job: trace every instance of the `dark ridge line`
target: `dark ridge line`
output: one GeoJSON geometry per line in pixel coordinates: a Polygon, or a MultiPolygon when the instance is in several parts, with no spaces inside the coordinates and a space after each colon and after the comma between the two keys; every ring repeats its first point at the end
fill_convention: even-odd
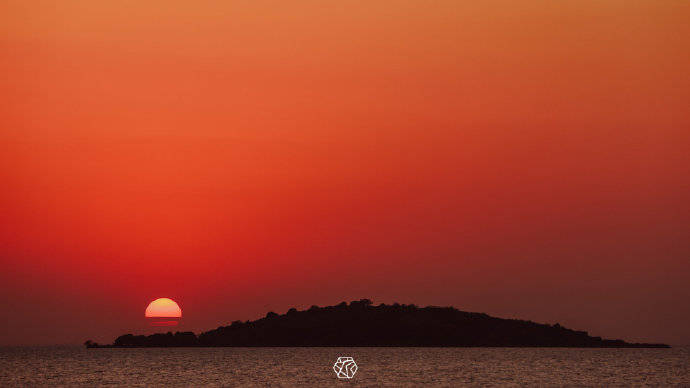
{"type": "Polygon", "coordinates": [[[357,301],[324,307],[313,306],[302,311],[292,308],[282,315],[270,312],[263,318],[252,321],[235,321],[228,325],[196,335],[192,332],[158,333],[147,336],[127,334],[118,337],[111,345],[101,345],[90,340],[83,344],[88,348],[196,347],[542,347],[613,348],[670,348],[668,344],[652,343],[629,343],[619,339],[614,340],[591,336],[585,331],[576,331],[562,327],[558,323],[551,325],[522,320],[495,318],[483,313],[466,312],[450,307],[439,307],[431,306],[420,308],[414,305],[399,304],[374,306],[368,298],[357,301]]]}

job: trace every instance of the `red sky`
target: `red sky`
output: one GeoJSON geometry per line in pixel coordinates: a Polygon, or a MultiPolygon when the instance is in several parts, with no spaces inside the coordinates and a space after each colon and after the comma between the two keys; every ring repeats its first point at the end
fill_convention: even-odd
{"type": "Polygon", "coordinates": [[[108,343],[118,334],[148,331],[143,315],[148,302],[159,297],[172,297],[183,307],[182,329],[201,331],[238,319],[255,319],[267,313],[368,297],[376,301],[456,306],[460,309],[563,325],[606,337],[690,344],[690,157],[690,3],[682,1],[340,1],[147,1],[10,1],[0,6],[0,344],[80,343],[89,338],[108,343]]]}

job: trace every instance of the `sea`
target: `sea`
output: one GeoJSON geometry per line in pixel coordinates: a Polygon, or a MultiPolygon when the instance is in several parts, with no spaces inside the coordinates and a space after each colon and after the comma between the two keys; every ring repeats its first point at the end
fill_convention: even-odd
{"type": "Polygon", "coordinates": [[[51,347],[0,347],[0,386],[89,386],[104,385],[127,386],[293,386],[344,387],[371,386],[409,387],[424,386],[637,386],[690,386],[690,347],[675,347],[668,349],[497,348],[187,348],[87,349],[75,346],[55,346],[51,347]],[[333,368],[339,357],[350,357],[357,368],[353,375],[338,378],[333,368]]]}

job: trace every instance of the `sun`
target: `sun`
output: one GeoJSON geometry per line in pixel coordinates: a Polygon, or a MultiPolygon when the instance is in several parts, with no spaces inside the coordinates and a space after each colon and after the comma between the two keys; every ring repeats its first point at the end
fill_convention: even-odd
{"type": "Polygon", "coordinates": [[[145,311],[145,317],[152,326],[176,326],[182,316],[182,311],[176,302],[169,298],[159,298],[149,303],[149,304],[145,311]]]}

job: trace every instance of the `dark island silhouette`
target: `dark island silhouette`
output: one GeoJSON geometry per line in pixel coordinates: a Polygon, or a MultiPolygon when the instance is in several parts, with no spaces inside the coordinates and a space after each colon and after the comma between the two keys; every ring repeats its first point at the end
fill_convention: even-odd
{"type": "Polygon", "coordinates": [[[568,329],[557,324],[551,325],[522,320],[496,318],[482,313],[464,312],[451,307],[423,307],[400,304],[374,306],[370,300],[362,299],[348,304],[343,302],[335,306],[322,307],[314,306],[302,312],[292,308],[283,316],[270,311],[264,318],[253,321],[235,321],[231,324],[196,335],[192,332],[160,333],[146,336],[128,334],[120,336],[110,345],[100,345],[90,340],[83,344],[88,348],[114,347],[119,348],[142,347],[322,347],[537,347],[599,347],[622,348],[669,348],[667,344],[632,343],[589,336],[587,332],[568,329]]]}

